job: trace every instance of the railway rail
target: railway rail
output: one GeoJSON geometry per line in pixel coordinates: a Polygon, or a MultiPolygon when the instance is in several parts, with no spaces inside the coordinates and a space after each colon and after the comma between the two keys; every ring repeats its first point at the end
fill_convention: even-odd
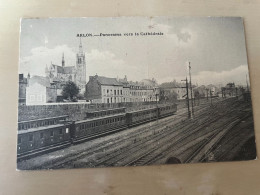
{"type": "MultiPolygon", "coordinates": [[[[142,156],[127,164],[125,165],[134,165],[134,162],[138,161],[142,161],[143,162],[144,161],[143,158],[148,158],[145,156],[150,155],[150,157],[155,149],[154,150],[146,152],[143,156],[142,156]]],[[[142,165],[145,163],[137,163],[137,165],[143,164],[142,165]]],[[[185,137],[190,137],[188,135],[185,137]]],[[[160,148],[161,150],[161,147],[157,147],[160,148]]],[[[168,150],[163,150],[166,151],[168,150]]]]}
{"type": "MultiPolygon", "coordinates": [[[[239,127],[241,128],[237,127],[235,132],[232,128],[232,135],[228,135],[229,133],[228,131],[225,136],[224,138],[224,136],[216,142],[212,148],[211,147],[207,154],[207,155],[211,153],[213,156],[212,162],[213,161],[221,161],[232,160],[235,154],[232,150],[236,150],[242,147],[243,144],[247,141],[246,136],[251,134],[250,133],[249,130],[253,128],[253,123],[248,123],[250,124],[243,125],[243,128],[239,127]],[[225,151],[222,150],[220,149],[224,147],[225,147],[225,151]]],[[[203,162],[207,160],[206,158],[207,156],[205,155],[201,162],[203,162]]],[[[244,118],[244,120],[250,118],[250,116],[248,116],[244,118]]],[[[252,132],[251,135],[252,138],[254,136],[252,132]]]]}
{"type": "MultiPolygon", "coordinates": [[[[126,154],[124,150],[121,149],[117,151],[121,151],[119,152],[113,151],[113,155],[110,155],[106,154],[106,157],[103,157],[103,160],[95,164],[95,162],[87,162],[93,166],[99,166],[103,164],[103,165],[105,164],[110,166],[115,164],[116,162],[120,161],[120,160],[125,158],[125,156],[129,155],[127,154],[122,156],[122,154],[126,154]],[[116,157],[117,155],[121,156],[122,157],[116,157]],[[110,163],[109,161],[110,159],[110,163]]],[[[82,156],[78,159],[72,159],[71,161],[79,160],[81,158],[85,158],[83,157],[87,155],[84,155],[82,156]]],[[[141,143],[137,145],[140,146],[145,147],[142,144],[142,142],[139,142],[141,143]]],[[[130,150],[132,154],[134,152],[128,148],[126,149],[129,150],[130,150]]],[[[148,138],[143,142],[149,142],[146,140],[150,138],[148,138]]],[[[166,137],[169,135],[166,135],[162,137],[166,137]]],[[[137,146],[132,146],[132,148],[134,148],[137,146]]],[[[203,108],[199,109],[198,110],[198,111],[202,109],[205,109],[203,108]]],[[[193,125],[192,123],[191,127],[193,125]]],[[[117,144],[114,145],[117,146],[117,144]]],[[[109,150],[108,148],[107,150],[109,150]]]]}
{"type": "MultiPolygon", "coordinates": [[[[236,112],[240,109],[245,109],[243,108],[237,108],[239,104],[231,98],[215,102],[213,106],[206,103],[195,108],[195,114],[192,120],[187,120],[187,113],[185,108],[178,112],[176,115],[161,119],[158,124],[156,120],[150,123],[152,126],[143,125],[129,129],[120,135],[122,133],[112,135],[103,141],[73,153],[57,158],[50,162],[46,162],[40,165],[36,165],[31,169],[46,168],[55,168],[53,169],[71,167],[92,167],[115,166],[126,166],[130,165],[134,166],[154,164],[160,161],[169,155],[174,154],[178,155],[180,148],[186,148],[184,151],[184,155],[180,155],[183,163],[195,162],[202,150],[221,133],[221,128],[215,125],[216,122],[223,126],[230,124],[232,120],[238,122],[242,120],[242,115],[237,116],[236,112]],[[229,105],[229,109],[225,108],[229,105]]],[[[199,161],[205,161],[205,157],[201,157],[199,161]]],[[[94,135],[99,137],[99,134],[94,135]]],[[[225,133],[221,135],[224,137],[225,133]]]]}
{"type": "MultiPolygon", "coordinates": [[[[163,124],[164,125],[168,124],[172,119],[171,117],[168,118],[164,118],[160,119],[160,124],[155,121],[151,122],[152,126],[149,127],[141,126],[141,130],[140,128],[139,131],[135,132],[130,132],[125,135],[124,138],[120,137],[118,137],[112,140],[110,139],[99,144],[93,146],[87,149],[84,149],[72,154],[65,157],[57,158],[58,159],[51,161],[53,162],[47,162],[38,166],[34,166],[30,168],[32,169],[45,168],[47,169],[52,168],[58,168],[64,164],[70,163],[81,158],[83,158],[86,156],[106,150],[106,148],[116,147],[116,145],[123,143],[130,140],[132,142],[137,137],[142,137],[142,134],[149,132],[151,135],[157,127],[163,124]]],[[[179,122],[183,119],[178,119],[173,122],[179,122]]]]}
{"type": "MultiPolygon", "coordinates": [[[[147,132],[154,133],[152,132],[158,131],[158,129],[156,130],[157,126],[164,125],[168,124],[169,121],[172,121],[172,117],[169,117],[167,118],[160,119],[160,124],[156,124],[158,123],[156,121],[152,122],[154,129],[155,130],[151,129],[153,127],[144,127],[139,131],[132,134],[131,133],[124,136],[126,138],[119,137],[115,139],[106,141],[103,142],[90,148],[78,151],[76,154],[67,155],[66,157],[62,157],[52,161],[51,163],[47,162],[39,166],[35,166],[31,168],[33,169],[44,168],[59,168],[65,166],[67,165],[65,164],[71,163],[78,160],[86,157],[95,153],[101,152],[105,150],[109,150],[106,148],[113,148],[125,142],[130,140],[130,145],[136,137],[141,137],[142,134],[147,134],[147,132]]],[[[184,108],[182,111],[173,117],[179,118],[173,121],[176,123],[180,122],[186,118],[186,111],[184,108]]],[[[206,106],[207,108],[207,105],[204,106],[199,108],[198,110],[205,109],[206,106]]]]}
{"type": "MultiPolygon", "coordinates": [[[[179,150],[179,148],[183,147],[184,146],[188,143],[193,141],[204,136],[206,134],[210,134],[211,138],[215,136],[215,134],[211,132],[200,133],[202,129],[209,125],[207,124],[213,123],[221,118],[222,116],[212,120],[205,120],[202,125],[201,123],[198,127],[193,127],[196,128],[192,130],[191,131],[189,127],[182,132],[185,135],[178,135],[180,136],[179,140],[177,137],[173,137],[169,140],[166,140],[151,151],[137,159],[136,159],[130,163],[126,164],[128,165],[132,165],[136,166],[141,165],[146,165],[150,163],[150,162],[160,158],[161,156],[161,151],[165,151],[162,153],[164,154],[179,150]],[[191,136],[196,133],[198,134],[195,136],[191,136]],[[187,140],[188,138],[192,138],[192,140],[187,140]],[[157,152],[157,153],[154,152],[158,151],[157,152]]],[[[218,129],[214,129],[214,133],[216,130],[216,133],[218,129]]]]}

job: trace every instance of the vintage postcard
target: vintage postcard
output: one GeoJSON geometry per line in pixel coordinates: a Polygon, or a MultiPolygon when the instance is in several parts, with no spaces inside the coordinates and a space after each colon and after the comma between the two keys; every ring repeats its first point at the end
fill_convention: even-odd
{"type": "Polygon", "coordinates": [[[243,19],[238,17],[120,17],[116,18],[71,18],[21,19],[20,45],[18,115],[17,136],[17,170],[110,167],[137,166],[169,164],[256,160],[256,150],[249,77],[243,19]]]}

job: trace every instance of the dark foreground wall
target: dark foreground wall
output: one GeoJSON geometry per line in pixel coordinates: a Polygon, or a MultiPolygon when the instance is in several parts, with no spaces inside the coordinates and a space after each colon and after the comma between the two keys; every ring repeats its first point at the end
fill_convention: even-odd
{"type": "MultiPolygon", "coordinates": [[[[18,108],[18,121],[24,121],[43,118],[54,117],[65,115],[69,115],[69,120],[81,120],[85,119],[85,113],[88,111],[100,110],[104,110],[112,108],[126,107],[126,111],[138,110],[148,108],[155,107],[167,103],[163,101],[164,102],[129,102],[123,103],[101,104],[89,104],[83,103],[65,104],[45,105],[20,105],[18,108]]],[[[203,98],[194,100],[194,105],[204,104],[202,103],[210,102],[210,98],[203,98]]],[[[184,98],[183,100],[178,100],[177,103],[178,104],[177,109],[179,109],[187,107],[187,102],[184,98]]],[[[176,103],[174,102],[166,102],[169,103],[176,103]]],[[[212,98],[215,99],[216,97],[212,98]]]]}
{"type": "MultiPolygon", "coordinates": [[[[18,121],[25,121],[35,119],[46,118],[51,117],[55,117],[63,115],[67,115],[69,116],[69,120],[82,120],[85,118],[85,114],[87,111],[102,110],[113,108],[126,107],[127,111],[136,110],[142,109],[150,107],[154,107],[157,105],[156,102],[126,102],[128,103],[124,103],[102,104],[88,104],[84,103],[66,104],[44,105],[20,105],[18,108],[18,121]]],[[[160,103],[157,104],[160,105],[160,103]]]]}

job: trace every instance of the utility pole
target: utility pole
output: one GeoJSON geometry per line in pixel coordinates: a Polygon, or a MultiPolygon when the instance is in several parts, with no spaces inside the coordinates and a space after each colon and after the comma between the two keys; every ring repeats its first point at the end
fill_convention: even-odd
{"type": "Polygon", "coordinates": [[[159,115],[158,106],[157,96],[160,94],[157,94],[157,91],[155,95],[156,95],[156,101],[157,115],[157,123],[158,121],[159,117],[158,119],[159,115]]]}
{"type": "Polygon", "coordinates": [[[226,98],[226,87],[224,87],[223,90],[223,98],[226,98]]]}
{"type": "Polygon", "coordinates": [[[193,95],[192,88],[191,75],[191,66],[189,61],[189,70],[190,84],[191,96],[191,100],[192,114],[193,117],[194,113],[194,109],[193,106],[194,108],[193,101],[193,95]]]}
{"type": "Polygon", "coordinates": [[[212,107],[212,90],[210,90],[210,95],[211,105],[212,107]]]}
{"type": "Polygon", "coordinates": [[[186,82],[186,86],[181,88],[186,88],[186,95],[183,96],[184,98],[186,96],[187,102],[188,116],[188,118],[191,118],[190,108],[189,103],[189,92],[188,87],[189,89],[188,85],[188,81],[187,76],[185,80],[181,80],[181,81],[185,81],[186,82]]]}

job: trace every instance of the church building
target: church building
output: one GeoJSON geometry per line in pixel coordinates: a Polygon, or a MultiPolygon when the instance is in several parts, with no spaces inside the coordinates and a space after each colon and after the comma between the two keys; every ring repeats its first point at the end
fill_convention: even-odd
{"type": "Polygon", "coordinates": [[[47,65],[45,71],[46,77],[50,78],[50,82],[56,84],[57,88],[58,89],[62,89],[66,82],[71,81],[75,83],[79,88],[81,94],[84,94],[86,82],[86,67],[85,54],[83,51],[81,40],[80,41],[79,50],[77,54],[76,55],[76,65],[74,66],[66,66],[65,63],[64,53],[63,53],[61,65],[57,65],[52,63],[48,68],[47,65]]]}

